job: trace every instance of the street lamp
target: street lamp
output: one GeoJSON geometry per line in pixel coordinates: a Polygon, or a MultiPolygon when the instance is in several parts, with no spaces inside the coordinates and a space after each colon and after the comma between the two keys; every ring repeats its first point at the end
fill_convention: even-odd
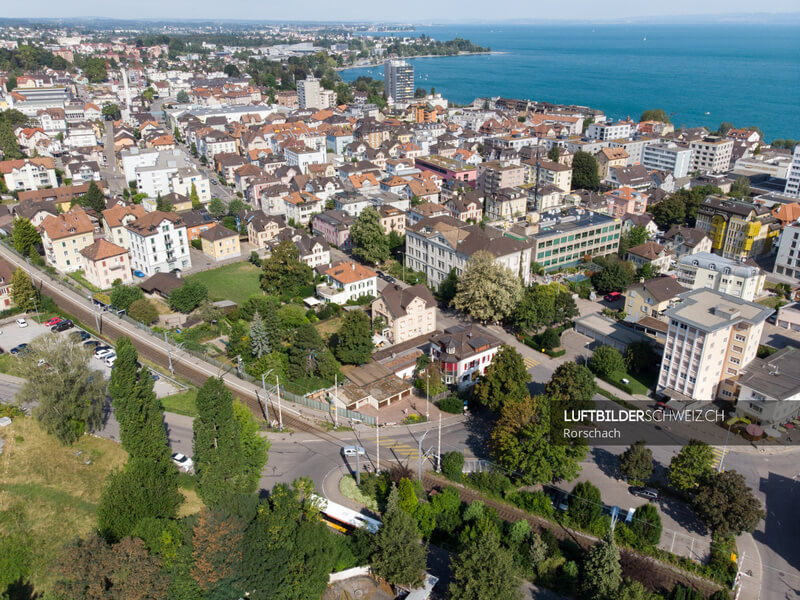
{"type": "Polygon", "coordinates": [[[728,428],[723,448],[722,453],[718,467],[718,473],[722,472],[723,463],[725,458],[728,440],[731,430],[733,422],[731,422],[728,428]]]}
{"type": "Polygon", "coordinates": [[[418,478],[421,483],[422,477],[422,444],[429,430],[426,430],[420,438],[418,444],[418,478]]]}
{"type": "Polygon", "coordinates": [[[429,420],[429,374],[430,374],[429,370],[426,370],[426,420],[429,420]]]}
{"type": "Polygon", "coordinates": [[[37,322],[41,321],[40,320],[40,317],[38,309],[38,305],[37,305],[35,296],[30,297],[30,298],[34,303],[35,308],[37,316],[37,322]]]}

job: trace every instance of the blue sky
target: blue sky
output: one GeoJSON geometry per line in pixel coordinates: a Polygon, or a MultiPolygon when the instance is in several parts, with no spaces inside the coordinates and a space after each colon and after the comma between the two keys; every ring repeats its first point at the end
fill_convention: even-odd
{"type": "Polygon", "coordinates": [[[629,17],[646,17],[764,12],[777,13],[798,11],[797,0],[777,0],[756,4],[749,0],[674,0],[669,3],[646,2],[627,0],[570,0],[566,2],[535,0],[507,0],[499,5],[500,10],[486,8],[492,5],[484,0],[442,0],[438,2],[427,0],[404,0],[400,2],[387,2],[372,0],[302,0],[298,2],[254,2],[250,0],[166,0],[70,0],[40,0],[34,4],[13,0],[3,0],[3,17],[67,17],[94,16],[118,18],[221,18],[267,20],[369,21],[376,20],[397,22],[468,21],[495,21],[522,19],[558,19],[571,20],[604,19],[623,19],[629,17]]]}

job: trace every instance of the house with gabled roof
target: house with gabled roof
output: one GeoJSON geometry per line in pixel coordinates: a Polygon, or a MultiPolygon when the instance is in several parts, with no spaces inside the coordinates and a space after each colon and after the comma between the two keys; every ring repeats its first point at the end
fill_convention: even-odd
{"type": "Polygon", "coordinates": [[[84,276],[89,283],[101,289],[109,289],[115,281],[119,280],[124,286],[133,282],[129,256],[127,249],[100,238],[90,245],[82,249],[79,253],[83,256],[84,270],[84,276]]]}
{"type": "Polygon", "coordinates": [[[427,286],[420,284],[408,287],[402,287],[397,284],[390,284],[385,287],[376,300],[371,303],[373,325],[379,316],[385,325],[381,333],[392,344],[399,344],[411,339],[432,333],[436,330],[436,302],[427,286]]]}

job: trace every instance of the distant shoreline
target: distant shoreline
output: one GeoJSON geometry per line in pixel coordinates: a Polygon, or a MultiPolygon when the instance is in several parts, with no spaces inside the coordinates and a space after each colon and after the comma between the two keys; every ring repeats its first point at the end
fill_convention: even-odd
{"type": "MultiPolygon", "coordinates": [[[[460,52],[456,54],[445,55],[441,54],[437,55],[418,55],[414,56],[398,57],[401,60],[412,60],[422,58],[449,58],[462,56],[508,54],[504,51],[484,51],[480,52],[460,52]]],[[[369,68],[381,66],[387,61],[383,60],[379,62],[341,67],[336,67],[334,71],[342,71],[356,69],[369,68]]]]}

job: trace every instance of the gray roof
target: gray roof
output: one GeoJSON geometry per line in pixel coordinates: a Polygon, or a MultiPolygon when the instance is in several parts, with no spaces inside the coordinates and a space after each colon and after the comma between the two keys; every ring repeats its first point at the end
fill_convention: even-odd
{"type": "Polygon", "coordinates": [[[408,305],[415,299],[419,297],[426,303],[426,309],[435,305],[435,300],[426,285],[419,284],[405,288],[403,288],[396,284],[390,284],[385,287],[380,296],[384,301],[389,311],[394,317],[398,317],[406,315],[408,305]]]}
{"type": "Polygon", "coordinates": [[[675,297],[679,294],[689,291],[688,289],[680,284],[672,277],[665,276],[653,278],[633,285],[628,289],[642,289],[654,298],[658,303],[663,302],[675,297]]]}
{"type": "Polygon", "coordinates": [[[772,399],[781,400],[787,399],[800,393],[800,354],[800,350],[791,346],[787,346],[774,354],[764,359],[756,358],[744,368],[738,381],[740,385],[746,386],[772,399]]]}
{"type": "Polygon", "coordinates": [[[740,322],[744,322],[754,325],[762,322],[773,313],[773,309],[756,303],[747,301],[709,288],[699,288],[679,295],[680,303],[666,311],[666,315],[671,318],[690,325],[706,332],[712,332],[725,327],[729,327],[740,322]]]}
{"type": "Polygon", "coordinates": [[[678,234],[683,238],[683,243],[689,247],[694,247],[702,241],[707,236],[703,229],[687,227],[678,225],[673,225],[664,236],[665,240],[673,241],[678,234]]]}
{"type": "Polygon", "coordinates": [[[684,256],[679,259],[678,264],[711,270],[724,273],[729,269],[728,273],[740,277],[754,277],[759,275],[761,271],[759,267],[727,258],[708,252],[700,252],[693,254],[684,256]]]}

